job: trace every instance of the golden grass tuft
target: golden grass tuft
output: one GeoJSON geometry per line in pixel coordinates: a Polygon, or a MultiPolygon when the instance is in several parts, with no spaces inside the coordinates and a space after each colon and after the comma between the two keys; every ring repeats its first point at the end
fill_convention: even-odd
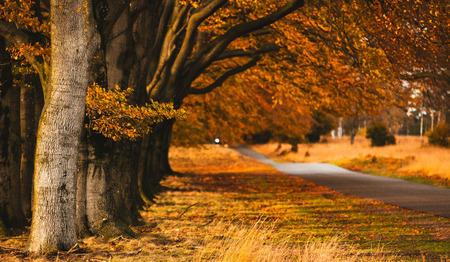
{"type": "Polygon", "coordinates": [[[193,261],[203,261],[207,260],[216,261],[268,262],[277,261],[277,262],[292,261],[316,262],[343,261],[347,262],[358,261],[394,261],[397,257],[393,255],[385,256],[380,249],[376,249],[368,255],[363,253],[355,247],[348,244],[344,243],[342,238],[336,236],[325,238],[321,240],[309,241],[305,244],[293,244],[291,240],[287,238],[279,241],[270,240],[270,236],[276,235],[275,230],[273,225],[268,228],[264,226],[264,221],[259,220],[250,227],[241,225],[231,225],[227,224],[226,231],[219,237],[210,237],[205,240],[203,249],[195,256],[193,261]]]}

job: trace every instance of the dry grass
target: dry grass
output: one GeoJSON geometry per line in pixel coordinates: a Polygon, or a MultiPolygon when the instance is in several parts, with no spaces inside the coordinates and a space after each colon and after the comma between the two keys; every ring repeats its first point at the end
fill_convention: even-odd
{"type": "Polygon", "coordinates": [[[397,144],[383,147],[370,147],[370,140],[362,137],[356,137],[355,144],[352,146],[348,137],[340,138],[327,138],[327,143],[311,144],[300,144],[298,153],[279,154],[282,152],[289,152],[290,146],[286,144],[282,144],[280,149],[278,144],[274,143],[252,146],[258,151],[266,155],[279,161],[304,162],[323,162],[342,163],[347,160],[369,156],[400,159],[407,159],[399,170],[399,173],[425,175],[431,177],[436,176],[450,181],[450,149],[431,146],[427,145],[425,141],[419,137],[407,136],[400,136],[395,138],[397,139],[397,144]]]}
{"type": "Polygon", "coordinates": [[[172,164],[176,171],[181,173],[188,172],[195,172],[200,174],[204,173],[221,172],[240,172],[263,171],[274,170],[269,165],[263,164],[250,158],[244,157],[237,152],[218,145],[206,145],[192,148],[170,148],[169,157],[173,160],[172,164]]]}
{"type": "Polygon", "coordinates": [[[207,260],[218,261],[237,261],[260,262],[271,262],[275,261],[279,262],[292,261],[315,262],[343,261],[347,262],[358,261],[394,261],[397,257],[393,255],[387,256],[383,254],[381,249],[377,249],[368,256],[353,246],[344,243],[343,239],[338,237],[331,237],[318,241],[311,241],[304,244],[292,244],[289,239],[276,242],[270,241],[270,237],[276,234],[273,227],[267,228],[263,226],[264,222],[260,220],[250,227],[246,226],[232,225],[226,224],[226,231],[220,238],[214,237],[206,239],[204,243],[205,248],[195,255],[194,261],[203,261],[207,260]]]}
{"type": "Polygon", "coordinates": [[[90,237],[79,240],[80,250],[73,253],[51,254],[45,257],[31,258],[19,251],[4,250],[1,246],[24,247],[28,235],[0,240],[0,261],[177,261],[423,261],[445,261],[449,259],[450,237],[449,220],[406,210],[376,202],[346,196],[298,178],[278,173],[269,166],[239,155],[232,150],[216,146],[208,146],[194,149],[173,148],[170,154],[172,167],[179,172],[185,172],[180,176],[170,176],[162,184],[170,189],[160,194],[155,204],[141,211],[145,225],[132,228],[139,236],[134,239],[118,238],[107,241],[99,237],[90,237]]]}

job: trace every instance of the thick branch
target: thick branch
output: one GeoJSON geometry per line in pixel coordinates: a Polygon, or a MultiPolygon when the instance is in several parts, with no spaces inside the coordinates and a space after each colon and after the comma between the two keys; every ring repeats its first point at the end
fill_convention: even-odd
{"type": "Polygon", "coordinates": [[[172,70],[172,74],[176,79],[181,73],[184,65],[188,57],[191,53],[194,45],[195,45],[195,34],[199,25],[207,18],[213,14],[223,5],[228,1],[226,0],[215,0],[210,3],[202,9],[197,12],[190,17],[186,31],[186,34],[178,56],[173,65],[172,70]]]}
{"type": "Polygon", "coordinates": [[[152,50],[152,57],[159,57],[156,64],[151,67],[149,72],[152,76],[152,81],[146,87],[147,94],[150,94],[159,85],[165,86],[170,76],[169,72],[178,54],[176,43],[180,38],[184,36],[185,26],[183,22],[189,14],[189,10],[188,6],[179,7],[174,5],[176,4],[172,1],[165,4],[164,8],[165,18],[160,21],[160,26],[157,39],[155,45],[156,49],[152,50]],[[165,23],[171,23],[168,25],[165,23]],[[155,55],[159,53],[159,56],[155,55]]]}
{"type": "Polygon", "coordinates": [[[212,41],[193,59],[193,66],[188,68],[190,72],[195,72],[188,75],[187,76],[186,82],[191,82],[207,67],[220,56],[221,53],[226,49],[229,44],[237,38],[267,26],[275,22],[304,5],[304,0],[290,0],[288,3],[272,13],[262,18],[237,25],[228,30],[226,33],[212,41]]]}
{"type": "Polygon", "coordinates": [[[159,51],[163,42],[164,36],[166,32],[167,28],[167,24],[172,13],[174,2],[172,1],[165,1],[163,12],[160,18],[157,33],[154,43],[154,45],[151,50],[151,55],[153,55],[159,51]]]}
{"type": "Polygon", "coordinates": [[[243,72],[248,69],[256,65],[259,60],[260,60],[260,56],[256,56],[258,57],[255,57],[244,65],[238,66],[228,71],[218,78],[218,79],[208,86],[204,88],[200,89],[192,88],[189,90],[189,94],[193,94],[197,95],[201,94],[205,94],[212,91],[216,88],[220,86],[230,77],[239,73],[243,72]]]}
{"type": "MultiPolygon", "coordinates": [[[[152,82],[146,88],[148,94],[152,94],[156,90],[157,93],[159,86],[165,86],[169,80],[173,82],[178,79],[183,71],[185,63],[192,51],[195,44],[195,36],[198,26],[207,18],[220,8],[228,0],[214,0],[206,6],[195,13],[188,18],[187,27],[184,33],[184,28],[182,28],[184,35],[179,32],[173,32],[173,36],[166,35],[166,40],[164,44],[163,50],[168,48],[169,55],[168,59],[163,59],[161,60],[156,73],[153,78],[152,82]],[[183,36],[184,38],[180,48],[178,50],[175,45],[172,49],[170,43],[175,43],[176,38],[180,37],[183,36]],[[165,81],[160,81],[161,78],[165,81]]],[[[166,52],[163,52],[162,57],[164,58],[166,52]]],[[[190,10],[190,8],[184,8],[184,10],[190,10]]],[[[173,30],[181,30],[176,28],[173,30]]]]}

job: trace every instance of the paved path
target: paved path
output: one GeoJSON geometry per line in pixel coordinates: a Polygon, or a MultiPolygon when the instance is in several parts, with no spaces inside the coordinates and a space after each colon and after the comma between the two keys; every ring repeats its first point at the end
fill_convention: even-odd
{"type": "Polygon", "coordinates": [[[334,190],[346,194],[374,200],[393,205],[413,210],[429,213],[448,218],[450,218],[450,189],[443,188],[411,182],[399,179],[390,178],[364,174],[347,170],[330,164],[310,163],[278,163],[271,160],[251,149],[244,146],[240,146],[233,148],[243,155],[254,158],[264,163],[270,164],[279,171],[290,175],[294,175],[317,184],[334,190]]]}

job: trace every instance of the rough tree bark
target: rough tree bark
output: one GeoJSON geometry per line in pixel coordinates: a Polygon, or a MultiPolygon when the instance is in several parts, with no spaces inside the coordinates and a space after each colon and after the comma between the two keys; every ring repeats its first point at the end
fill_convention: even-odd
{"type": "Polygon", "coordinates": [[[27,250],[33,253],[40,253],[58,250],[67,250],[74,246],[77,242],[75,226],[76,216],[75,190],[77,167],[77,154],[84,116],[86,91],[89,77],[89,65],[94,52],[97,48],[97,40],[94,27],[90,2],[82,0],[51,0],[51,39],[52,43],[50,87],[46,98],[45,105],[40,118],[37,139],[35,165],[33,216],[30,236],[27,250]]]}
{"type": "MultiPolygon", "coordinates": [[[[85,220],[79,220],[83,222],[87,231],[103,237],[107,239],[118,236],[130,236],[135,235],[128,225],[133,223],[137,218],[135,214],[138,214],[137,205],[131,196],[134,192],[131,187],[131,174],[136,173],[133,169],[135,162],[127,156],[133,151],[125,145],[114,141],[109,141],[101,135],[97,135],[91,134],[88,140],[86,151],[87,155],[86,163],[84,164],[85,174],[79,177],[79,190],[85,190],[85,195],[81,197],[78,201],[86,201],[83,203],[77,203],[84,205],[85,210],[81,211],[83,207],[79,204],[79,210],[85,214],[85,220]],[[125,150],[128,154],[119,154],[125,150]]],[[[79,230],[84,228],[79,226],[79,230]]]]}
{"type": "MultiPolygon", "coordinates": [[[[134,234],[128,225],[135,224],[139,217],[138,207],[136,195],[137,190],[132,188],[135,182],[137,188],[136,170],[135,143],[123,141],[117,142],[94,133],[86,132],[83,145],[80,150],[79,173],[77,183],[77,231],[79,235],[94,234],[109,238],[124,235],[129,236],[134,234]]],[[[109,91],[117,88],[127,88],[132,62],[134,58],[131,41],[131,19],[128,1],[111,0],[98,3],[97,10],[97,21],[99,25],[101,40],[101,57],[104,62],[100,71],[105,73],[94,72],[101,77],[96,80],[109,91]],[[107,15],[102,15],[102,10],[108,10],[107,15]]]]}

